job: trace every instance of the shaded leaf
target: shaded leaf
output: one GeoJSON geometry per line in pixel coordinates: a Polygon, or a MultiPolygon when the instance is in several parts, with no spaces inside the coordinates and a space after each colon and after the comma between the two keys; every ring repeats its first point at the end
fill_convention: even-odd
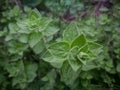
{"type": "Polygon", "coordinates": [[[118,63],[116,68],[117,72],[120,72],[120,63],[118,63]]]}
{"type": "Polygon", "coordinates": [[[73,85],[75,82],[80,73],[80,71],[75,72],[71,67],[67,61],[63,64],[63,66],[61,70],[61,81],[64,81],[66,85],[73,85]]]}
{"type": "Polygon", "coordinates": [[[25,64],[25,73],[27,78],[27,82],[32,82],[37,75],[36,72],[38,67],[37,64],[28,62],[25,64]]]}

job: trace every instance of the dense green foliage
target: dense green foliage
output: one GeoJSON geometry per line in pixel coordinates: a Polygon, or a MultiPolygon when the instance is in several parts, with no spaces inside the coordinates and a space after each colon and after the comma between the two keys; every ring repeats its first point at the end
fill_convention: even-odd
{"type": "Polygon", "coordinates": [[[19,0],[12,0],[8,1],[2,1],[0,11],[0,58],[0,90],[119,90],[120,88],[120,37],[120,26],[119,22],[120,20],[119,16],[120,2],[112,0],[110,1],[106,0],[104,1],[72,0],[19,0]]]}

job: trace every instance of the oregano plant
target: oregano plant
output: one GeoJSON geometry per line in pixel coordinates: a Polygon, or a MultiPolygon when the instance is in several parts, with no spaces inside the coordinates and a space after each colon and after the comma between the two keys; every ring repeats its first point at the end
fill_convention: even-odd
{"type": "Polygon", "coordinates": [[[63,33],[63,39],[59,42],[57,42],[47,47],[47,50],[43,56],[43,60],[47,61],[48,62],[52,65],[57,68],[61,68],[64,62],[67,61],[74,71],[77,71],[82,65],[86,64],[86,62],[93,59],[96,55],[96,53],[94,53],[94,49],[96,50],[102,47],[98,44],[94,42],[88,41],[87,40],[84,34],[79,34],[79,32],[77,28],[76,29],[76,25],[72,26],[71,25],[73,24],[70,24],[63,33]]]}
{"type": "MultiPolygon", "coordinates": [[[[37,55],[41,53],[45,49],[46,45],[44,44],[48,43],[45,41],[45,39],[54,34],[59,30],[58,28],[53,26],[52,23],[50,26],[50,24],[52,21],[53,20],[45,17],[42,17],[38,11],[39,10],[31,10],[28,15],[29,16],[24,17],[20,19],[19,18],[14,22],[8,23],[7,29],[5,33],[6,34],[4,34],[0,36],[5,37],[5,41],[6,45],[8,48],[8,53],[11,58],[7,58],[9,59],[8,63],[6,63],[5,68],[9,74],[9,77],[12,78],[12,86],[14,87],[23,89],[27,87],[28,83],[30,83],[34,80],[37,75],[38,64],[33,61],[27,60],[28,59],[26,55],[25,57],[25,53],[31,53],[31,50],[37,55]]],[[[33,58],[28,58],[31,59],[33,58]]]]}
{"type": "Polygon", "coordinates": [[[91,73],[88,73],[89,70],[96,68],[96,66],[91,64],[95,63],[102,50],[102,46],[94,41],[94,40],[89,39],[87,35],[79,26],[79,21],[74,21],[67,24],[65,24],[65,29],[61,30],[58,26],[54,24],[54,20],[52,18],[44,17],[40,13],[37,9],[32,9],[34,10],[30,10],[24,14],[23,13],[23,17],[19,16],[17,18],[14,22],[9,22],[1,33],[1,37],[4,39],[4,43],[6,47],[7,47],[6,52],[7,53],[5,59],[4,66],[2,66],[7,74],[5,75],[10,79],[11,83],[9,83],[9,84],[11,88],[16,89],[26,90],[32,87],[33,88],[38,88],[34,90],[40,90],[38,89],[45,90],[54,89],[59,87],[62,90],[63,90],[67,87],[71,89],[72,90],[76,90],[76,89],[79,85],[80,82],[77,80],[81,79],[80,80],[84,79],[84,83],[83,81],[81,85],[87,87],[87,83],[88,85],[93,76],[91,73]],[[75,84],[73,83],[78,82],[75,84]],[[60,40],[55,40],[58,39],[60,40]]]}

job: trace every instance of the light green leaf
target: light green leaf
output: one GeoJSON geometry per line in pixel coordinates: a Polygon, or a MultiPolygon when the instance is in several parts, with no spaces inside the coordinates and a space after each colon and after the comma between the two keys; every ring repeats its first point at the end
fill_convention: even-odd
{"type": "Polygon", "coordinates": [[[88,50],[87,54],[91,57],[91,59],[96,57],[97,54],[98,52],[96,50],[97,53],[96,53],[93,52],[93,50],[88,50]]]}
{"type": "Polygon", "coordinates": [[[10,31],[10,34],[16,34],[19,29],[16,23],[9,23],[8,27],[10,31]]]}
{"type": "Polygon", "coordinates": [[[43,17],[39,20],[34,22],[37,22],[38,27],[40,32],[45,30],[49,27],[48,26],[52,21],[52,19],[44,17],[43,17]]]}
{"type": "Polygon", "coordinates": [[[85,64],[87,65],[83,65],[81,69],[84,71],[88,71],[94,69],[98,67],[96,64],[96,63],[89,61],[85,64]]]}
{"type": "Polygon", "coordinates": [[[30,17],[32,21],[32,19],[40,18],[41,17],[40,12],[36,9],[35,9],[31,11],[29,15],[29,19],[30,17]]]}
{"type": "Polygon", "coordinates": [[[50,36],[58,32],[60,30],[58,28],[49,26],[49,27],[44,30],[42,31],[44,32],[42,32],[44,36],[50,36]]]}
{"type": "Polygon", "coordinates": [[[38,54],[42,52],[44,50],[45,46],[44,42],[45,41],[41,40],[32,48],[35,53],[38,54]]]}
{"type": "Polygon", "coordinates": [[[28,41],[31,48],[33,48],[39,41],[40,43],[40,41],[42,37],[42,35],[39,31],[39,33],[37,32],[35,33],[31,33],[29,37],[29,41],[28,41]]]}
{"type": "Polygon", "coordinates": [[[77,46],[76,46],[72,48],[69,53],[68,58],[67,58],[70,65],[74,71],[77,71],[81,66],[81,62],[76,58],[78,53],[79,53],[78,49],[79,50],[77,46]]]}
{"type": "Polygon", "coordinates": [[[91,53],[91,56],[94,56],[99,54],[102,50],[101,51],[102,46],[100,44],[93,42],[88,42],[89,52],[90,55],[91,53]]]}
{"type": "Polygon", "coordinates": [[[88,46],[90,50],[96,49],[95,50],[100,48],[103,47],[99,44],[94,42],[88,42],[88,46]]]}
{"type": "Polygon", "coordinates": [[[27,51],[28,45],[27,44],[19,43],[14,40],[12,40],[8,42],[7,45],[9,46],[8,51],[12,54],[18,54],[16,55],[20,54],[18,55],[23,55],[23,53],[26,49],[27,51]]]}
{"type": "Polygon", "coordinates": [[[61,68],[63,64],[63,62],[67,59],[63,58],[56,57],[52,55],[47,51],[42,57],[44,61],[48,62],[49,63],[54,67],[57,68],[61,68]]]}
{"type": "Polygon", "coordinates": [[[31,31],[29,29],[30,25],[29,27],[29,20],[27,19],[22,20],[17,21],[17,23],[16,23],[19,28],[18,32],[21,33],[29,34],[31,31]]]}
{"type": "Polygon", "coordinates": [[[70,54],[68,60],[69,63],[73,70],[76,71],[81,67],[81,62],[79,60],[72,56],[72,54],[70,54]]]}
{"type": "Polygon", "coordinates": [[[22,55],[24,51],[28,48],[28,45],[21,43],[19,43],[15,41],[10,41],[8,44],[10,48],[7,50],[12,54],[17,54],[22,55]]]}
{"type": "Polygon", "coordinates": [[[5,37],[5,41],[9,41],[13,39],[13,35],[11,34],[10,34],[5,37]]]}
{"type": "Polygon", "coordinates": [[[19,41],[23,43],[27,43],[28,41],[28,35],[26,34],[21,34],[18,39],[19,39],[19,41]]]}
{"type": "Polygon", "coordinates": [[[90,58],[88,54],[84,52],[80,52],[77,56],[77,57],[80,61],[81,62],[84,64],[86,64],[87,60],[89,60],[89,58],[90,58]]]}
{"type": "Polygon", "coordinates": [[[79,36],[72,42],[72,43],[71,47],[78,46],[80,48],[86,44],[86,38],[83,34],[79,36]]]}
{"type": "Polygon", "coordinates": [[[77,29],[78,29],[77,25],[73,23],[71,23],[65,30],[63,33],[63,40],[68,41],[70,44],[79,34],[77,29]]]}
{"type": "Polygon", "coordinates": [[[48,46],[48,51],[54,56],[62,58],[66,58],[67,55],[70,49],[70,45],[68,43],[64,42],[59,42],[52,44],[49,48],[48,46]]]}

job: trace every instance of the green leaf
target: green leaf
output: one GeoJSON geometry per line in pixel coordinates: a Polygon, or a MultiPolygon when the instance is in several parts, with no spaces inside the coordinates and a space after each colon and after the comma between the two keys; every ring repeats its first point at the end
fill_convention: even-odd
{"type": "Polygon", "coordinates": [[[78,46],[80,48],[86,44],[86,39],[84,35],[83,34],[79,36],[72,42],[71,47],[78,46]]]}
{"type": "Polygon", "coordinates": [[[48,72],[46,76],[42,78],[42,81],[49,81],[51,83],[55,83],[55,79],[57,75],[55,70],[53,68],[52,70],[48,72]]]}
{"type": "Polygon", "coordinates": [[[0,31],[0,37],[6,36],[7,34],[7,28],[4,28],[4,30],[0,31]]]}
{"type": "Polygon", "coordinates": [[[42,57],[43,60],[49,63],[54,67],[57,68],[61,68],[63,64],[63,62],[67,59],[63,58],[59,57],[61,58],[51,55],[51,53],[47,51],[42,57]]]}
{"type": "Polygon", "coordinates": [[[88,42],[88,46],[90,50],[96,49],[95,50],[100,48],[103,47],[99,44],[94,42],[88,42]]]}
{"type": "Polygon", "coordinates": [[[96,50],[96,53],[92,51],[94,50],[88,50],[87,54],[92,58],[90,59],[97,57],[95,56],[99,54],[96,54],[100,51],[96,50]]]}
{"type": "Polygon", "coordinates": [[[37,24],[39,29],[39,31],[43,31],[49,28],[48,26],[52,21],[52,19],[50,18],[43,17],[39,20],[34,22],[38,23],[37,24]]]}
{"type": "Polygon", "coordinates": [[[83,65],[81,69],[84,71],[88,71],[94,69],[98,67],[96,64],[96,63],[89,61],[85,64],[87,65],[83,65]]]}
{"type": "Polygon", "coordinates": [[[67,60],[68,58],[68,61],[73,70],[76,71],[81,67],[81,62],[76,58],[79,51],[78,52],[78,47],[74,47],[70,50],[67,60]]]}
{"type": "Polygon", "coordinates": [[[16,34],[19,29],[16,23],[9,23],[8,27],[10,31],[10,34],[16,34]]]}
{"type": "Polygon", "coordinates": [[[79,52],[88,52],[89,48],[88,50],[88,45],[87,44],[85,45],[79,49],[79,52]]]}
{"type": "Polygon", "coordinates": [[[15,86],[19,88],[24,89],[27,85],[26,80],[26,76],[24,72],[23,74],[22,74],[18,76],[13,78],[12,82],[12,86],[15,87],[15,86]]]}
{"type": "Polygon", "coordinates": [[[49,26],[49,27],[44,30],[42,31],[44,32],[42,32],[44,36],[50,36],[58,32],[60,30],[58,28],[49,26]]]}
{"type": "Polygon", "coordinates": [[[43,40],[42,39],[32,48],[35,53],[37,54],[41,53],[44,49],[45,48],[45,44],[43,40]]]}
{"type": "Polygon", "coordinates": [[[89,52],[90,55],[91,53],[91,56],[94,56],[99,54],[102,50],[101,51],[102,46],[100,44],[93,42],[88,42],[89,52]]]}
{"type": "Polygon", "coordinates": [[[23,35],[23,33],[26,34],[30,34],[31,30],[29,29],[30,27],[29,21],[30,23],[29,19],[23,19],[25,20],[21,20],[17,21],[17,24],[19,28],[18,33],[22,33],[23,35]]]}
{"type": "Polygon", "coordinates": [[[13,63],[7,64],[6,68],[9,74],[9,77],[16,77],[17,76],[24,71],[24,65],[22,61],[23,60],[19,60],[19,61],[13,63]]]}
{"type": "Polygon", "coordinates": [[[9,45],[8,51],[12,54],[16,54],[23,55],[23,53],[26,49],[27,51],[28,45],[27,44],[19,43],[15,41],[12,41],[12,40],[8,42],[8,47],[9,45]]]}
{"type": "Polygon", "coordinates": [[[65,29],[65,31],[63,33],[63,40],[68,41],[70,43],[79,35],[78,32],[78,30],[76,29],[78,29],[76,24],[72,23],[65,29]]]}
{"type": "Polygon", "coordinates": [[[8,68],[6,68],[9,74],[9,77],[12,77],[12,84],[13,86],[17,86],[21,88],[22,89],[26,87],[28,85],[26,84],[32,82],[37,75],[36,72],[38,67],[37,64],[36,64],[32,62],[33,63],[29,62],[25,62],[25,65],[22,60],[18,60],[20,61],[9,63],[6,67],[8,68]]]}
{"type": "Polygon", "coordinates": [[[80,52],[77,56],[77,57],[80,61],[81,62],[84,64],[86,64],[87,60],[89,60],[89,58],[90,58],[88,54],[84,52],[80,52]]]}
{"type": "Polygon", "coordinates": [[[120,72],[120,62],[118,63],[116,68],[117,72],[120,72]]]}
{"type": "Polygon", "coordinates": [[[83,71],[83,73],[82,71],[80,77],[83,79],[87,79],[88,80],[93,78],[94,77],[90,74],[92,73],[88,71],[88,72],[83,71]]]}
{"type": "Polygon", "coordinates": [[[27,82],[32,82],[37,75],[36,72],[38,68],[37,64],[36,64],[32,62],[33,63],[27,62],[25,65],[25,71],[27,78],[27,82]]]}
{"type": "Polygon", "coordinates": [[[79,60],[72,56],[72,54],[70,54],[68,60],[69,63],[73,70],[76,71],[81,67],[81,62],[79,60]]]}
{"type": "Polygon", "coordinates": [[[74,85],[75,82],[80,73],[80,71],[77,71],[77,72],[73,70],[67,61],[65,62],[64,63],[61,70],[61,81],[62,81],[67,85],[74,85]]]}
{"type": "Polygon", "coordinates": [[[8,34],[5,38],[5,41],[9,41],[13,39],[13,35],[12,34],[8,34]]]}
{"type": "Polygon", "coordinates": [[[21,34],[18,39],[19,39],[19,41],[23,43],[27,43],[28,41],[28,35],[26,34],[21,34]]]}
{"type": "Polygon", "coordinates": [[[87,87],[89,85],[89,81],[85,79],[86,80],[82,80],[82,82],[81,82],[84,87],[87,87]]]}
{"type": "Polygon", "coordinates": [[[29,41],[28,41],[31,48],[33,48],[37,43],[41,41],[42,35],[39,31],[39,34],[38,32],[34,33],[36,32],[32,33],[31,33],[29,37],[29,41]]]}
{"type": "Polygon", "coordinates": [[[22,60],[18,60],[20,61],[10,63],[6,66],[7,68],[8,74],[9,72],[9,77],[10,77],[14,78],[12,80],[12,86],[18,85],[20,88],[25,88],[26,84],[25,85],[26,80],[26,76],[24,70],[24,64],[22,60]],[[24,82],[24,86],[23,84],[24,82]]]}
{"type": "Polygon", "coordinates": [[[70,49],[70,45],[68,43],[64,42],[59,42],[55,43],[48,47],[48,51],[54,56],[62,58],[66,58],[67,55],[70,49]]]}
{"type": "Polygon", "coordinates": [[[30,17],[32,21],[32,19],[40,18],[41,17],[40,12],[36,9],[35,9],[31,11],[29,15],[29,19],[30,17]]]}

